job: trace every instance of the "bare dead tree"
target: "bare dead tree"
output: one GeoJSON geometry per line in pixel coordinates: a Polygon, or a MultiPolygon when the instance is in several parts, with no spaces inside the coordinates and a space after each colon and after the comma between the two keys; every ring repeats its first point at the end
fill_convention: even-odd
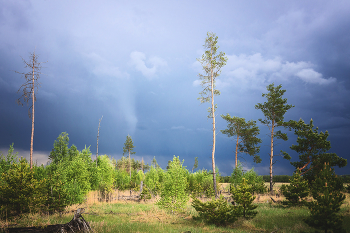
{"type": "Polygon", "coordinates": [[[100,124],[102,120],[103,116],[102,114],[102,116],[99,120],[98,130],[97,139],[97,145],[96,160],[96,167],[97,165],[98,151],[98,146],[99,136],[100,124]]]}
{"type": "Polygon", "coordinates": [[[35,110],[34,105],[36,98],[35,89],[37,90],[40,85],[39,80],[41,72],[41,66],[42,62],[38,62],[38,55],[34,52],[30,54],[28,62],[22,58],[26,68],[31,69],[27,73],[23,73],[16,71],[14,72],[21,74],[25,79],[25,81],[18,90],[17,92],[24,91],[21,97],[17,99],[17,103],[22,106],[25,101],[30,106],[28,112],[29,117],[32,121],[31,137],[30,152],[30,168],[32,168],[33,141],[34,135],[34,116],[35,110]]]}

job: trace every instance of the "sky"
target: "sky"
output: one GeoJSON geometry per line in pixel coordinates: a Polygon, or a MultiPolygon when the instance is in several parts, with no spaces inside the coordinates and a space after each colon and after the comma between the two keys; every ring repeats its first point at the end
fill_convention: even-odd
{"type": "MultiPolygon", "coordinates": [[[[88,1],[0,0],[0,150],[5,155],[12,142],[18,155],[29,158],[31,123],[28,113],[28,106],[18,106],[16,100],[23,94],[18,91],[25,79],[17,72],[27,72],[22,59],[27,61],[34,50],[43,66],[35,104],[35,121],[33,161],[39,164],[46,164],[54,142],[61,132],[68,132],[70,140],[70,145],[74,144],[81,150],[89,146],[94,160],[96,155],[98,123],[102,116],[99,134],[99,155],[106,154],[117,159],[121,158],[126,137],[130,134],[134,143],[135,158],[150,163],[155,155],[160,166],[164,168],[174,155],[180,157],[190,171],[197,156],[200,168],[211,170],[212,129],[211,119],[207,119],[209,103],[201,104],[197,98],[203,89],[200,85],[198,74],[203,72],[198,60],[206,50],[203,46],[208,32],[214,32],[218,37],[219,50],[225,53],[228,60],[216,82],[221,95],[215,97],[217,119],[216,164],[222,175],[231,175],[234,164],[235,141],[220,132],[227,127],[227,123],[219,116],[228,114],[257,121],[262,141],[260,155],[262,162],[256,165],[249,155],[240,154],[240,159],[245,170],[253,168],[260,175],[269,175],[269,144],[268,127],[259,123],[258,119],[264,117],[260,110],[255,109],[255,105],[266,101],[261,93],[267,93],[266,86],[273,83],[286,90],[284,96],[294,107],[285,113],[285,120],[297,120],[301,118],[307,123],[312,119],[319,131],[328,131],[332,149],[328,151],[350,160],[348,149],[350,138],[350,2],[343,0],[280,1],[276,0],[261,1],[231,0],[209,1],[205,0],[177,1],[88,1]]],[[[294,167],[280,156],[274,156],[274,175],[292,175],[294,167]]],[[[282,150],[289,152],[294,162],[299,156],[288,148],[297,141],[293,133],[287,131],[289,136],[288,142],[276,141],[275,152],[282,150]]],[[[339,174],[350,174],[349,166],[335,170],[339,174]]]]}

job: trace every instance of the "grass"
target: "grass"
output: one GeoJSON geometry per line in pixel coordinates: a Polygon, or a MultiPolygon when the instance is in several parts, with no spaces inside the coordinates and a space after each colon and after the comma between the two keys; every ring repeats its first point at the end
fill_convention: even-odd
{"type": "MultiPolygon", "coordinates": [[[[74,210],[80,207],[86,208],[83,216],[90,224],[94,232],[150,232],[154,233],[161,232],[189,232],[193,233],[212,232],[311,232],[315,232],[313,228],[308,227],[303,221],[309,214],[308,208],[302,207],[298,207],[286,208],[278,204],[272,203],[268,200],[268,196],[261,196],[257,209],[258,213],[256,217],[252,219],[239,218],[236,222],[226,227],[217,227],[214,225],[207,225],[202,221],[193,219],[192,216],[196,216],[196,212],[189,202],[185,211],[174,215],[158,207],[153,200],[146,202],[138,202],[119,200],[107,203],[93,201],[89,198],[86,203],[81,206],[75,205],[66,208],[66,213],[61,215],[59,214],[50,215],[38,214],[29,214],[9,220],[0,221],[0,227],[4,228],[10,225],[12,227],[22,227],[39,226],[44,227],[49,224],[67,223],[72,219],[74,210]],[[263,199],[266,197],[267,202],[263,199]]],[[[347,197],[342,207],[341,212],[344,216],[344,229],[350,229],[350,195],[346,193],[347,197]]],[[[92,194],[90,192],[90,196],[97,196],[92,194]]]]}

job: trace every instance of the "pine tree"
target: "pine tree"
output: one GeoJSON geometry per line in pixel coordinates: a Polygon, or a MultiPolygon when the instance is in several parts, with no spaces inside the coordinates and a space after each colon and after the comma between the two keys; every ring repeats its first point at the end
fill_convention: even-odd
{"type": "Polygon", "coordinates": [[[201,84],[204,89],[202,92],[200,92],[201,97],[198,98],[202,103],[211,102],[211,107],[207,108],[209,113],[208,118],[212,118],[213,143],[212,148],[212,159],[213,181],[213,185],[215,193],[215,196],[217,196],[217,190],[215,158],[216,132],[216,125],[215,116],[216,104],[214,104],[214,95],[220,95],[220,91],[215,88],[215,79],[219,76],[221,72],[221,68],[226,65],[227,59],[225,53],[217,51],[219,47],[217,44],[219,38],[213,33],[208,31],[204,46],[207,49],[200,59],[196,59],[201,63],[205,74],[200,74],[198,75],[202,81],[201,84]]]}
{"type": "Polygon", "coordinates": [[[237,207],[228,203],[224,198],[223,196],[220,196],[220,198],[215,200],[214,197],[211,201],[203,202],[202,202],[195,197],[193,195],[192,200],[193,198],[192,205],[199,214],[199,217],[203,219],[205,221],[211,224],[214,224],[220,226],[224,226],[230,223],[234,223],[237,219],[238,213],[237,207]]]}
{"type": "Polygon", "coordinates": [[[252,195],[252,188],[251,186],[247,184],[247,182],[245,178],[243,178],[241,183],[235,187],[233,185],[231,189],[232,196],[234,200],[238,205],[239,203],[239,209],[243,216],[244,217],[254,217],[257,213],[257,211],[253,211],[259,206],[252,204],[256,197],[252,195]]]}
{"type": "Polygon", "coordinates": [[[301,175],[300,177],[300,172],[298,169],[293,175],[288,186],[283,184],[281,187],[282,194],[285,196],[288,201],[283,201],[283,204],[286,205],[292,206],[299,205],[306,205],[306,201],[302,199],[306,197],[309,195],[309,186],[307,180],[305,180],[301,175]]]}
{"type": "MultiPolygon", "coordinates": [[[[270,92],[266,94],[263,93],[262,96],[267,98],[267,102],[255,104],[255,109],[260,109],[263,113],[265,117],[265,120],[259,119],[261,123],[269,127],[270,133],[270,143],[271,141],[270,150],[270,192],[273,193],[273,157],[275,156],[274,151],[274,138],[285,140],[283,141],[289,140],[287,134],[280,131],[275,131],[277,127],[285,126],[284,116],[287,111],[294,106],[287,104],[287,99],[283,98],[282,97],[286,91],[282,89],[282,85],[274,86],[274,83],[268,85],[266,89],[270,92]]],[[[290,160],[292,158],[288,154],[284,153],[283,156],[284,159],[290,160]]]]}
{"type": "Polygon", "coordinates": [[[345,199],[345,195],[340,192],[343,190],[343,184],[340,178],[335,175],[334,169],[329,166],[329,164],[325,163],[324,168],[320,172],[314,181],[312,195],[315,200],[308,205],[311,214],[305,221],[308,225],[317,229],[321,229],[326,233],[330,230],[334,232],[345,232],[342,228],[343,218],[339,213],[341,205],[342,205],[345,199]]]}
{"type": "Polygon", "coordinates": [[[236,117],[237,116],[231,117],[229,114],[225,115],[220,116],[228,122],[227,129],[220,131],[230,137],[236,136],[235,160],[235,168],[238,164],[238,153],[246,153],[254,157],[254,162],[259,163],[261,162],[261,158],[258,154],[260,150],[260,146],[256,146],[263,141],[257,137],[260,131],[258,127],[256,126],[256,122],[252,120],[246,122],[244,118],[236,117]]]}

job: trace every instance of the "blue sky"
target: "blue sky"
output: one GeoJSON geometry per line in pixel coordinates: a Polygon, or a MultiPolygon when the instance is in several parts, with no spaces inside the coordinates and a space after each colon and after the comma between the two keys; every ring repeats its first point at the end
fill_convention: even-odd
{"type": "MultiPolygon", "coordinates": [[[[300,1],[154,1],[12,1],[0,0],[0,150],[5,154],[12,143],[21,156],[29,157],[31,123],[26,106],[20,107],[15,103],[21,94],[16,92],[25,79],[13,71],[25,72],[22,58],[27,59],[34,50],[39,56],[39,61],[44,62],[35,107],[34,160],[45,164],[54,142],[61,132],[68,132],[71,142],[81,151],[87,144],[95,157],[98,121],[103,116],[100,129],[99,154],[106,154],[117,159],[121,157],[126,136],[131,134],[135,147],[135,159],[144,158],[149,164],[154,156],[162,167],[175,155],[185,160],[185,165],[192,169],[195,157],[199,157],[199,168],[211,169],[211,146],[212,142],[211,121],[207,117],[208,104],[201,104],[197,99],[202,88],[199,84],[198,73],[202,72],[200,64],[196,61],[204,52],[203,44],[208,31],[214,32],[218,37],[219,50],[226,53],[228,61],[217,81],[217,87],[222,93],[214,99],[217,104],[217,137],[216,162],[222,175],[230,175],[234,162],[234,141],[218,131],[226,128],[226,122],[221,118],[220,114],[243,117],[250,121],[263,117],[262,112],[254,108],[255,104],[266,101],[260,94],[266,93],[266,86],[273,82],[287,90],[285,96],[294,107],[286,113],[285,119],[312,121],[322,131],[329,130],[332,151],[345,158],[350,158],[348,150],[350,123],[350,30],[350,2],[340,0],[335,2],[322,0],[300,1]]],[[[257,123],[261,130],[261,164],[254,164],[250,157],[243,154],[241,159],[246,169],[254,168],[261,175],[268,174],[269,154],[268,127],[257,123]]],[[[277,155],[273,174],[292,174],[294,167],[277,155]]],[[[298,155],[288,149],[296,140],[291,131],[288,142],[278,142],[274,151],[286,150],[291,153],[292,161],[298,160],[298,155]]],[[[340,174],[350,174],[349,166],[335,170],[340,174]]]]}

